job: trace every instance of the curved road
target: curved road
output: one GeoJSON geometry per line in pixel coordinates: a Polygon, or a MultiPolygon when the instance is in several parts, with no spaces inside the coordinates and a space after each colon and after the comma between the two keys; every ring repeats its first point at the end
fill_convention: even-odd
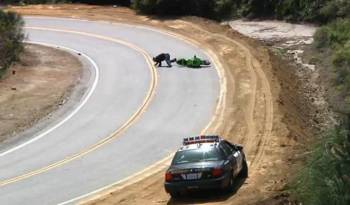
{"type": "Polygon", "coordinates": [[[188,69],[175,66],[171,68],[153,68],[150,57],[162,52],[168,52],[177,57],[199,56],[208,58],[201,50],[160,31],[144,27],[67,19],[36,17],[26,17],[26,25],[29,41],[37,42],[72,49],[83,54],[80,58],[90,63],[89,70],[91,78],[84,96],[71,110],[35,133],[23,142],[18,142],[0,151],[0,204],[57,204],[65,202],[125,178],[145,168],[166,157],[177,149],[184,136],[200,134],[207,125],[214,114],[219,93],[219,79],[216,71],[213,67],[200,69],[188,69]]]}

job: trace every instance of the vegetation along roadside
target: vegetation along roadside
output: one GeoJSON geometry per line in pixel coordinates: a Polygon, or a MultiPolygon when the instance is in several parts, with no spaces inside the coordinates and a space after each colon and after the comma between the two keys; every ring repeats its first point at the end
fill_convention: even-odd
{"type": "Polygon", "coordinates": [[[24,22],[21,16],[13,12],[7,12],[0,10],[0,79],[4,75],[6,71],[14,62],[18,60],[20,54],[23,50],[23,46],[22,41],[24,38],[23,30],[23,26],[24,22]]]}
{"type": "MultiPolygon", "coordinates": [[[[350,139],[349,135],[350,119],[350,17],[350,0],[278,0],[274,1],[268,0],[141,0],[127,1],[123,0],[111,1],[82,1],[80,3],[101,4],[117,4],[130,6],[139,12],[145,14],[161,16],[194,15],[222,21],[227,19],[238,18],[278,19],[296,22],[309,22],[321,25],[314,37],[314,50],[318,55],[313,59],[327,68],[328,90],[328,100],[333,109],[339,116],[338,125],[319,136],[315,136],[315,143],[308,156],[304,167],[297,176],[294,182],[289,186],[296,199],[304,204],[350,204],[350,139]]],[[[0,31],[0,49],[10,49],[13,54],[1,51],[0,55],[1,71],[6,69],[16,58],[21,50],[21,44],[11,42],[19,42],[23,37],[20,28],[23,21],[15,14],[1,12],[0,31]],[[6,41],[2,39],[7,37],[1,33],[12,30],[8,28],[12,28],[14,33],[18,35],[17,40],[12,39],[13,35],[8,35],[10,40],[6,41]],[[9,25],[3,23],[2,18],[8,19],[9,25]],[[8,47],[4,46],[5,42],[9,42],[8,47]],[[3,17],[11,15],[15,17],[3,17]]],[[[16,3],[20,4],[43,3],[77,2],[78,1],[30,0],[15,1],[8,0],[4,3],[16,3]]]]}
{"type": "Polygon", "coordinates": [[[328,204],[343,205],[350,204],[350,137],[349,133],[350,123],[350,30],[350,18],[339,18],[334,21],[321,27],[315,34],[313,48],[317,54],[314,59],[316,63],[325,68],[324,78],[328,80],[328,90],[327,97],[332,109],[338,116],[338,125],[328,131],[321,136],[316,136],[316,142],[313,146],[304,167],[297,176],[294,182],[290,187],[297,199],[305,204],[328,204]]]}
{"type": "Polygon", "coordinates": [[[338,126],[314,137],[315,144],[306,160],[304,168],[297,175],[295,181],[291,183],[290,189],[296,199],[304,204],[350,204],[350,139],[349,135],[350,119],[350,44],[350,1],[344,0],[281,0],[277,1],[263,0],[208,0],[204,1],[194,0],[134,0],[132,7],[142,13],[161,16],[176,15],[194,15],[219,20],[238,18],[278,19],[296,22],[309,22],[322,25],[315,35],[314,50],[318,54],[319,62],[324,66],[329,66],[326,73],[328,81],[328,98],[333,111],[339,114],[338,126]]]}

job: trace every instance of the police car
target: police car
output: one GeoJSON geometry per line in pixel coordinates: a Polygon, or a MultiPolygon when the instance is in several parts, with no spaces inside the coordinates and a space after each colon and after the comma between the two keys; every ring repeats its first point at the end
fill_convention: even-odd
{"type": "Polygon", "coordinates": [[[169,168],[168,169],[165,174],[165,182],[164,184],[166,192],[170,194],[172,197],[176,197],[185,191],[197,189],[221,189],[229,191],[234,190],[234,180],[238,177],[244,178],[248,176],[248,169],[246,160],[242,145],[233,144],[217,136],[198,136],[194,137],[183,138],[183,145],[176,153],[169,168]]]}

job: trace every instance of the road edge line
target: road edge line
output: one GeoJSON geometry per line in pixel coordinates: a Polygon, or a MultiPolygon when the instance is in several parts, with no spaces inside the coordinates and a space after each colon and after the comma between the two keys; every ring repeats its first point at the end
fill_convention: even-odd
{"type": "MultiPolygon", "coordinates": [[[[226,105],[227,82],[226,80],[227,78],[223,66],[220,61],[214,53],[209,49],[200,49],[199,46],[200,44],[193,40],[180,34],[175,33],[167,30],[154,28],[136,24],[112,23],[109,24],[116,24],[124,26],[132,26],[156,32],[170,36],[183,41],[192,46],[198,48],[204,52],[204,54],[208,56],[211,62],[213,62],[219,78],[220,90],[219,99],[213,116],[205,128],[201,132],[201,134],[206,134],[211,126],[214,124],[218,115],[222,114],[222,110],[226,105]]],[[[132,180],[128,183],[122,187],[124,188],[128,186],[138,182],[160,171],[166,167],[160,166],[162,161],[166,161],[169,157],[169,156],[151,165],[140,171],[135,174],[128,177],[123,180],[118,181],[96,190],[59,204],[57,205],[64,205],[76,202],[79,200],[78,204],[82,204],[87,203],[94,200],[102,195],[106,195],[108,193],[102,193],[96,196],[90,196],[106,190],[113,187],[115,190],[107,192],[109,193],[114,191],[121,190],[117,185],[126,181],[135,176],[143,174],[143,177],[136,180],[132,180]],[[147,175],[143,173],[151,169],[152,167],[155,171],[151,174],[147,175]],[[85,198],[86,198],[85,201],[79,201],[85,198]]],[[[174,156],[173,152],[170,156],[174,156]]],[[[90,21],[88,20],[81,20],[84,21],[90,21]]]]}
{"type": "Polygon", "coordinates": [[[24,174],[1,181],[0,182],[0,187],[20,181],[34,176],[48,171],[55,168],[59,167],[76,159],[84,156],[92,152],[115,139],[119,134],[123,132],[132,125],[132,123],[138,119],[148,106],[153,98],[155,94],[155,90],[157,86],[158,78],[158,74],[157,70],[153,64],[151,58],[147,52],[141,48],[122,40],[104,36],[96,34],[76,31],[70,30],[47,28],[39,27],[28,27],[26,28],[41,30],[71,33],[75,34],[82,35],[113,42],[133,49],[141,54],[145,59],[149,69],[151,73],[151,82],[145,98],[143,102],[136,112],[120,127],[107,137],[90,146],[86,149],[81,150],[77,153],[56,162],[35,170],[24,174]]]}
{"type": "Polygon", "coordinates": [[[93,83],[91,87],[85,97],[79,105],[70,113],[64,119],[60,121],[56,124],[42,133],[32,138],[25,142],[15,146],[1,153],[0,152],[0,157],[3,157],[24,147],[39,140],[51,132],[55,130],[61,126],[69,120],[77,113],[81,110],[81,109],[87,102],[90,98],[94,92],[97,86],[99,80],[100,74],[99,75],[100,69],[97,64],[91,57],[84,53],[74,49],[67,47],[53,44],[37,42],[35,41],[24,41],[25,43],[29,43],[46,46],[54,48],[61,48],[68,51],[75,53],[79,53],[89,61],[92,65],[95,71],[95,78],[93,83]]]}

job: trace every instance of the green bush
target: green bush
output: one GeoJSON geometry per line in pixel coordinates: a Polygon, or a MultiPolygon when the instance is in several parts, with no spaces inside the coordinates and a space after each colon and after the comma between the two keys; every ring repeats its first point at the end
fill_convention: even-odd
{"type": "Polygon", "coordinates": [[[303,204],[312,205],[346,205],[350,204],[350,140],[348,131],[343,128],[337,128],[325,137],[321,139],[315,146],[311,155],[307,161],[306,165],[297,178],[296,182],[293,185],[293,190],[303,204]]]}
{"type": "Polygon", "coordinates": [[[237,6],[234,2],[234,0],[217,0],[216,2],[215,0],[214,12],[213,10],[214,15],[218,15],[218,18],[225,18],[233,16],[240,16],[237,11],[237,6]]]}
{"type": "Polygon", "coordinates": [[[157,0],[135,0],[132,6],[137,10],[144,13],[149,14],[155,13],[156,3],[157,5],[157,0]]]}
{"type": "Polygon", "coordinates": [[[154,14],[163,16],[168,15],[194,15],[208,17],[213,17],[215,1],[213,0],[200,0],[202,1],[196,0],[135,0],[133,3],[133,7],[137,10],[143,13],[150,14],[154,14]]]}
{"type": "Polygon", "coordinates": [[[325,5],[320,9],[320,18],[324,20],[325,21],[331,21],[337,18],[341,18],[350,17],[350,1],[346,0],[329,0],[331,1],[327,1],[325,5]]]}
{"type": "MultiPolygon", "coordinates": [[[[304,168],[299,174],[296,181],[293,185],[294,190],[297,197],[304,204],[326,205],[330,204],[335,205],[343,205],[350,204],[350,151],[349,122],[345,126],[336,129],[332,131],[318,142],[312,150],[312,152],[304,168]]],[[[330,51],[332,54],[333,69],[335,73],[334,82],[337,93],[336,93],[338,101],[336,107],[337,110],[342,113],[350,113],[350,34],[350,19],[339,19],[318,29],[314,36],[314,44],[316,48],[330,51]]],[[[337,17],[339,15],[334,11],[338,11],[337,5],[341,1],[336,1],[328,5],[320,12],[329,16],[337,17]]]]}
{"type": "Polygon", "coordinates": [[[24,22],[21,16],[15,13],[11,12],[5,12],[0,9],[0,69],[2,74],[14,61],[18,60],[20,54],[23,49],[22,41],[24,37],[22,29],[24,22]]]}
{"type": "MultiPolygon", "coordinates": [[[[315,34],[314,39],[315,39],[314,44],[317,48],[322,49],[330,49],[333,54],[332,59],[333,66],[335,74],[334,82],[337,89],[337,95],[345,99],[350,99],[350,19],[339,19],[334,22],[320,28],[315,34]]],[[[347,112],[350,110],[347,110],[349,106],[345,106],[347,109],[342,111],[347,112]]]]}
{"type": "Polygon", "coordinates": [[[350,19],[341,19],[343,20],[338,20],[328,25],[330,37],[329,35],[330,45],[330,46],[335,47],[333,46],[338,46],[338,45],[342,47],[350,40],[350,19]]]}
{"type": "Polygon", "coordinates": [[[338,49],[337,50],[334,55],[333,60],[333,64],[338,67],[346,67],[350,68],[350,41],[348,41],[345,45],[345,46],[338,49]]]}
{"type": "Polygon", "coordinates": [[[303,21],[318,22],[322,23],[329,22],[337,18],[350,17],[350,0],[132,0],[103,0],[99,1],[81,0],[4,0],[3,3],[18,4],[60,3],[68,2],[77,3],[100,4],[115,4],[127,6],[132,2],[132,7],[138,11],[147,14],[151,14],[163,16],[168,15],[193,15],[205,17],[218,20],[235,17],[262,18],[275,18],[293,21],[303,21]]]}
{"type": "Polygon", "coordinates": [[[315,42],[313,43],[319,48],[324,48],[329,47],[334,48],[338,46],[341,48],[350,40],[350,19],[346,18],[344,19],[339,19],[333,22],[319,28],[315,34],[314,37],[315,42]]]}
{"type": "Polygon", "coordinates": [[[343,18],[350,15],[350,0],[135,0],[133,5],[138,11],[149,14],[162,15],[194,15],[206,17],[219,20],[224,18],[233,17],[264,18],[275,18],[293,21],[304,21],[325,23],[333,20],[337,18],[343,18]]]}
{"type": "Polygon", "coordinates": [[[328,46],[329,46],[330,42],[330,33],[328,28],[326,27],[322,27],[318,29],[314,35],[314,45],[318,48],[324,48],[328,46]]]}

